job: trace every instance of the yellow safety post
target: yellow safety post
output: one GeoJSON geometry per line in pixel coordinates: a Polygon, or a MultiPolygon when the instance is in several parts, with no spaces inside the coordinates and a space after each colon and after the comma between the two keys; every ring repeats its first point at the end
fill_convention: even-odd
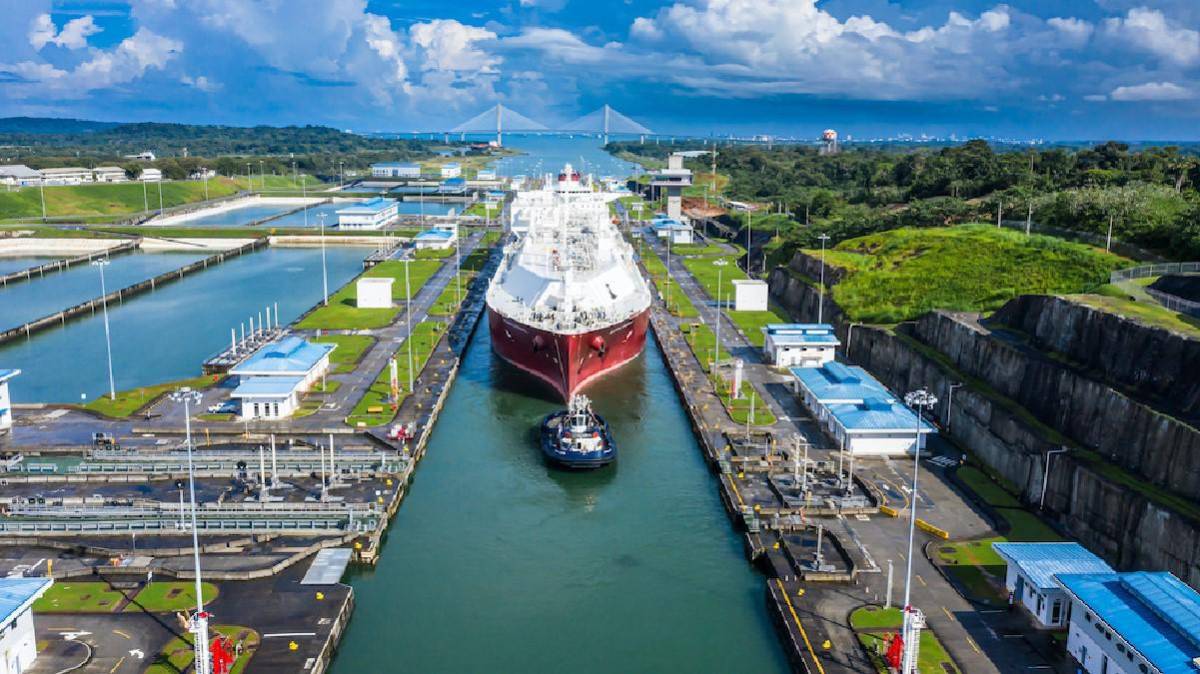
{"type": "Polygon", "coordinates": [[[316,600],[319,601],[323,601],[325,597],[324,593],[322,592],[316,592],[316,600]]]}
{"type": "Polygon", "coordinates": [[[290,641],[288,645],[289,650],[294,652],[298,650],[299,645],[294,641],[290,641]]]}

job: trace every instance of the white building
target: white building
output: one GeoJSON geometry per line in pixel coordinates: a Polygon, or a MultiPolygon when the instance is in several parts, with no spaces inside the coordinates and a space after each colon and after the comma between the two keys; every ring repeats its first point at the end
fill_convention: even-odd
{"type": "Polygon", "coordinates": [[[444,179],[449,178],[456,178],[461,176],[462,172],[461,165],[455,161],[440,165],[440,177],[444,179]]]}
{"type": "Polygon", "coordinates": [[[819,367],[791,367],[794,389],[820,426],[841,448],[859,456],[901,456],[914,451],[917,432],[926,436],[936,430],[923,419],[918,427],[916,414],[898,401],[884,386],[859,367],[849,366],[833,361],[819,367]]]}
{"type": "Polygon", "coordinates": [[[115,183],[128,181],[128,176],[123,168],[116,166],[103,166],[92,169],[93,177],[95,182],[115,183]]]}
{"type": "Polygon", "coordinates": [[[41,171],[42,179],[46,185],[76,185],[93,182],[93,176],[91,170],[80,167],[66,167],[64,168],[56,168],[44,169],[41,171]]]}
{"type": "Polygon", "coordinates": [[[37,657],[37,649],[32,608],[33,603],[46,592],[53,583],[53,578],[0,577],[0,674],[21,674],[31,668],[37,657]]]}
{"type": "Polygon", "coordinates": [[[396,200],[383,197],[377,197],[366,201],[351,205],[336,211],[339,229],[377,230],[389,224],[397,218],[399,213],[399,205],[396,200]]]}
{"type": "Polygon", "coordinates": [[[732,281],[735,289],[734,294],[734,311],[768,311],[768,286],[765,281],[752,279],[738,279],[732,281]]]}
{"type": "Polygon", "coordinates": [[[240,419],[274,419],[288,417],[297,409],[301,395],[308,390],[328,372],[330,354],[337,345],[311,342],[295,336],[287,336],[263,346],[243,362],[230,370],[229,374],[238,377],[238,385],[231,396],[241,402],[240,419]]]}
{"type": "Polygon", "coordinates": [[[41,173],[24,165],[17,164],[0,166],[0,184],[11,186],[23,186],[40,185],[42,178],[41,173]]]}
{"type": "Polygon", "coordinates": [[[214,169],[202,168],[189,173],[189,180],[197,181],[217,178],[217,173],[214,169]]]}
{"type": "Polygon", "coordinates": [[[1125,573],[1059,574],[1056,579],[1070,599],[1067,650],[1086,674],[1193,674],[1200,671],[1200,594],[1168,572],[1130,572],[1125,573]]]}
{"type": "Polygon", "coordinates": [[[764,355],[767,362],[778,367],[818,367],[834,360],[836,348],[841,344],[834,332],[833,326],[828,324],[768,324],[762,328],[764,335],[764,355]]]}
{"type": "Polygon", "coordinates": [[[383,162],[371,164],[371,177],[406,178],[419,178],[421,175],[421,168],[419,164],[406,162],[383,162]]]}
{"type": "Polygon", "coordinates": [[[145,161],[155,161],[156,157],[155,153],[151,151],[144,151],[136,154],[124,155],[124,158],[145,161]]]}
{"type": "Polygon", "coordinates": [[[1020,605],[1032,615],[1037,626],[1052,629],[1064,627],[1067,622],[1070,599],[1056,579],[1057,574],[1072,573],[1111,573],[1112,569],[1101,559],[1077,543],[1071,542],[1043,542],[1023,543],[993,542],[993,549],[1007,563],[1006,582],[1010,604],[1020,605]]]}
{"type": "Polygon", "coordinates": [[[8,382],[22,372],[18,369],[0,369],[0,432],[6,431],[12,428],[13,423],[12,410],[12,402],[8,382]]]}
{"type": "Polygon", "coordinates": [[[493,181],[497,180],[497,172],[493,169],[479,169],[476,174],[476,179],[480,181],[493,181]]]}
{"type": "Polygon", "coordinates": [[[392,308],[392,287],[395,279],[391,277],[362,277],[356,281],[356,308],[392,308]]]}
{"type": "Polygon", "coordinates": [[[145,182],[159,182],[163,180],[163,176],[161,170],[154,168],[145,168],[140,172],[139,180],[145,182]]]}

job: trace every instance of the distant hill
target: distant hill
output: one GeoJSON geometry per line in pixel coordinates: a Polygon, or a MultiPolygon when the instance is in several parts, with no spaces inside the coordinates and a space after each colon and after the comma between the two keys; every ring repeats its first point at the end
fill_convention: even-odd
{"type": "Polygon", "coordinates": [[[95,132],[113,128],[121,124],[114,122],[104,122],[64,118],[10,117],[0,119],[0,133],[23,134],[70,134],[95,132]]]}

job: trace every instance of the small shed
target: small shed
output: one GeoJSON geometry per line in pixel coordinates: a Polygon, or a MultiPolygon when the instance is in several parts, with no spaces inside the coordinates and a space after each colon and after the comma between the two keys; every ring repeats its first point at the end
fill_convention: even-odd
{"type": "Polygon", "coordinates": [[[356,283],[357,308],[390,308],[392,304],[392,289],[395,279],[391,277],[362,277],[356,283]]]}
{"type": "Polygon", "coordinates": [[[1101,559],[1075,542],[997,542],[991,547],[1007,563],[1006,582],[1010,605],[1022,605],[1033,617],[1039,627],[1052,629],[1066,627],[1070,598],[1056,580],[1057,574],[1109,573],[1113,570],[1101,559]]]}
{"type": "Polygon", "coordinates": [[[37,645],[32,607],[34,602],[46,592],[53,583],[53,578],[25,577],[0,577],[0,625],[4,626],[0,633],[0,671],[17,673],[31,669],[37,657],[37,645]]]}
{"type": "Polygon", "coordinates": [[[768,287],[766,281],[751,279],[739,279],[733,281],[735,290],[734,299],[734,311],[768,311],[768,287]]]}
{"type": "Polygon", "coordinates": [[[767,361],[777,367],[819,367],[834,360],[836,348],[840,343],[831,324],[769,324],[763,327],[764,339],[764,355],[767,361]]]}
{"type": "Polygon", "coordinates": [[[0,369],[0,431],[11,429],[13,423],[11,398],[8,386],[8,382],[22,372],[18,369],[0,369]]]}

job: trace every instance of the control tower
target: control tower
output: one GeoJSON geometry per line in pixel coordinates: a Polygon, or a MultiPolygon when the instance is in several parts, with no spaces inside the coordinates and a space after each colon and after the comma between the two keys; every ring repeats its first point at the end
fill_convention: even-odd
{"type": "Polygon", "coordinates": [[[833,155],[838,153],[840,149],[839,147],[838,132],[832,129],[827,129],[822,133],[820,155],[833,155]]]}
{"type": "Polygon", "coordinates": [[[651,185],[656,197],[660,197],[665,189],[666,195],[668,217],[682,221],[682,211],[681,202],[683,188],[687,187],[692,185],[692,171],[683,167],[683,155],[677,153],[669,156],[667,168],[659,170],[652,176],[651,185]]]}

